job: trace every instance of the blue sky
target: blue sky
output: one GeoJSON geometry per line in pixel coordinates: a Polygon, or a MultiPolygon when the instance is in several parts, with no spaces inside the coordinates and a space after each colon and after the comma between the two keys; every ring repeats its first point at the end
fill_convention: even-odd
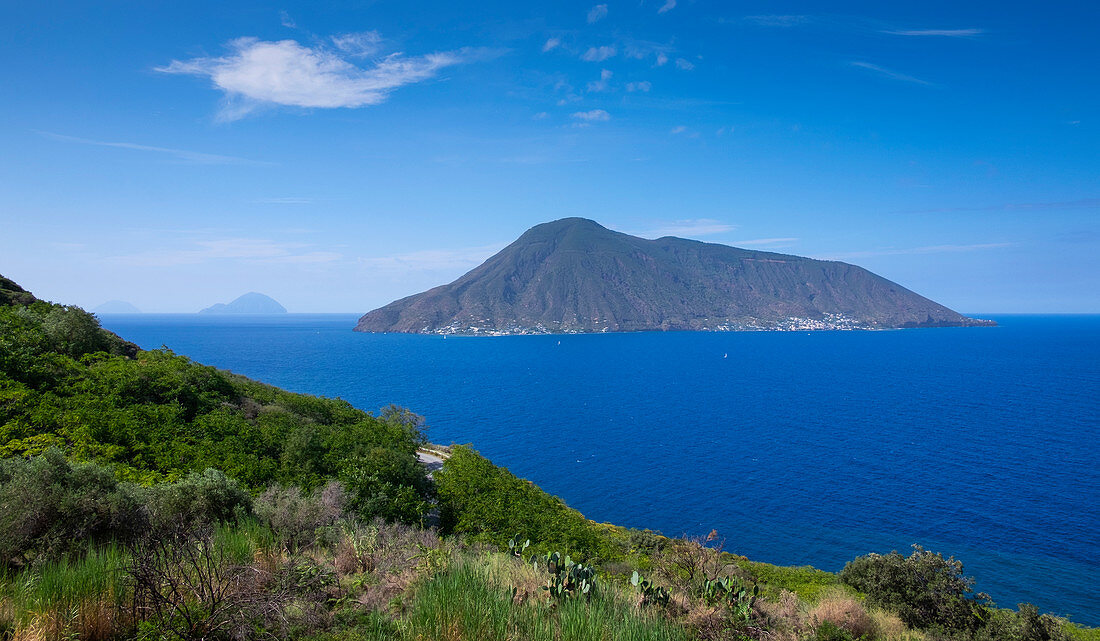
{"type": "Polygon", "coordinates": [[[535,224],[567,216],[586,216],[617,230],[653,237],[669,235],[856,263],[962,312],[1100,312],[1100,50],[1094,34],[1100,15],[1097,3],[971,2],[707,2],[681,0],[594,3],[204,2],[0,3],[0,271],[44,297],[89,308],[119,298],[150,312],[189,312],[252,290],[270,294],[293,312],[361,312],[456,278],[535,224]]]}

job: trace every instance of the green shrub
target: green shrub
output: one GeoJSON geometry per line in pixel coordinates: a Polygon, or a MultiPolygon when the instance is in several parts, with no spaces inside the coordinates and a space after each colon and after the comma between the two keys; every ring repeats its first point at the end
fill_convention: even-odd
{"type": "Polygon", "coordinates": [[[234,521],[251,511],[252,503],[250,496],[241,484],[215,469],[207,469],[200,473],[192,473],[177,482],[157,485],[152,488],[149,504],[154,527],[173,529],[183,525],[191,527],[234,521]]]}
{"type": "Polygon", "coordinates": [[[974,635],[974,641],[1067,641],[1071,638],[1063,629],[1062,623],[1049,615],[1042,615],[1034,605],[1024,603],[1019,605],[1018,611],[1004,610],[996,610],[988,618],[984,627],[974,635]]]}
{"type": "Polygon", "coordinates": [[[398,521],[411,524],[422,522],[429,509],[430,486],[423,467],[419,462],[414,451],[410,452],[387,447],[375,447],[360,457],[349,462],[340,477],[347,490],[349,509],[362,519],[367,520],[378,517],[390,521],[398,521]]]}
{"type": "Polygon", "coordinates": [[[942,555],[925,550],[915,544],[913,553],[908,558],[895,551],[885,555],[871,554],[860,557],[848,563],[838,576],[843,582],[868,595],[868,601],[873,605],[896,611],[906,625],[920,629],[939,628],[949,631],[976,630],[988,614],[990,604],[986,594],[972,594],[973,578],[964,576],[962,563],[952,558],[944,559],[942,555]]]}
{"type": "Polygon", "coordinates": [[[814,641],[857,641],[848,631],[829,621],[826,621],[817,626],[814,632],[814,641]]]}
{"type": "Polygon", "coordinates": [[[59,450],[51,449],[32,459],[12,458],[0,461],[0,537],[0,567],[18,567],[36,559],[56,559],[67,553],[83,552],[86,547],[113,540],[126,541],[144,531],[148,524],[144,506],[145,491],[131,483],[119,482],[108,469],[89,463],[70,464],[59,450]]]}

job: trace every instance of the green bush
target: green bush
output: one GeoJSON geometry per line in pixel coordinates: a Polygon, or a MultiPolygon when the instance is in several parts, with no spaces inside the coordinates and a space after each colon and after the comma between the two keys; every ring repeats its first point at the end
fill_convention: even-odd
{"type": "Polygon", "coordinates": [[[240,517],[251,512],[252,502],[248,493],[242,485],[218,470],[210,468],[202,472],[191,473],[177,482],[160,484],[150,489],[149,508],[154,527],[173,529],[183,526],[191,527],[236,521],[240,517]]]}
{"type": "Polygon", "coordinates": [[[413,524],[422,522],[429,509],[430,486],[423,467],[419,462],[415,453],[377,446],[358,458],[350,461],[340,476],[348,492],[348,508],[362,519],[367,520],[377,517],[387,520],[413,524]]]}
{"type": "Polygon", "coordinates": [[[826,621],[815,628],[813,641],[856,641],[850,633],[832,622],[826,621]]]}
{"type": "Polygon", "coordinates": [[[887,555],[871,554],[860,557],[848,563],[839,575],[841,581],[868,595],[868,601],[873,605],[896,611],[906,625],[920,629],[939,628],[948,631],[972,631],[978,629],[988,614],[991,604],[986,594],[972,594],[973,579],[964,575],[962,563],[952,558],[944,559],[942,555],[925,550],[915,544],[913,553],[908,558],[895,551],[887,555]]]}
{"type": "Polygon", "coordinates": [[[1062,622],[1048,615],[1042,615],[1033,604],[1020,604],[1018,611],[1004,610],[997,610],[988,618],[984,627],[974,635],[974,641],[1067,641],[1071,638],[1063,629],[1062,622]]]}
{"type": "Polygon", "coordinates": [[[145,491],[131,483],[119,482],[109,470],[94,464],[71,464],[58,449],[50,449],[42,455],[30,459],[16,458],[0,460],[0,536],[0,567],[18,567],[35,560],[57,559],[70,552],[82,552],[87,546],[114,540],[127,541],[142,532],[148,526],[144,505],[145,491]]]}

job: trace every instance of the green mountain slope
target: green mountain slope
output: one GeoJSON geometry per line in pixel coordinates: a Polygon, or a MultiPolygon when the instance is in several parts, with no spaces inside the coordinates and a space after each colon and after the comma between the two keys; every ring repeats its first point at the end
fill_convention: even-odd
{"type": "Polygon", "coordinates": [[[533,227],[505,249],[454,282],[398,301],[363,315],[355,329],[368,332],[451,333],[531,333],[670,330],[817,329],[932,327],[981,325],[993,323],[970,319],[860,267],[844,263],[750,250],[671,237],[649,240],[611,231],[588,219],[569,218],[533,227]]]}

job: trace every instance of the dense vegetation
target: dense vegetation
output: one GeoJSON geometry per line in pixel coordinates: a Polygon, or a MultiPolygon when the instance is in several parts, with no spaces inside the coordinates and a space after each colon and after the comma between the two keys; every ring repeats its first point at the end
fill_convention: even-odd
{"type": "Polygon", "coordinates": [[[1043,641],[1049,639],[1100,639],[1100,631],[1082,629],[1023,605],[1018,611],[997,609],[984,595],[975,595],[960,563],[918,548],[912,555],[870,555],[854,560],[839,575],[808,568],[781,568],[725,553],[719,534],[688,540],[591,522],[558,499],[486,460],[469,447],[455,446],[432,481],[415,458],[424,441],[421,418],[393,407],[374,417],[340,401],[293,394],[191,362],[166,350],[143,351],[103,329],[83,310],[39,301],[10,281],[0,280],[0,491],[0,640],[243,639],[390,640],[695,639],[1043,641]],[[440,528],[425,527],[435,503],[440,528]]]}
{"type": "Polygon", "coordinates": [[[121,478],[147,485],[214,467],[255,493],[275,483],[311,490],[333,479],[341,479],[361,514],[417,522],[427,510],[430,488],[415,457],[423,440],[421,419],[406,410],[390,407],[375,417],[342,401],[290,393],[190,361],[167,350],[142,351],[99,326],[95,317],[78,308],[33,301],[27,306],[0,306],[0,457],[35,455],[55,447],[75,460],[94,461],[108,466],[121,478]]]}

